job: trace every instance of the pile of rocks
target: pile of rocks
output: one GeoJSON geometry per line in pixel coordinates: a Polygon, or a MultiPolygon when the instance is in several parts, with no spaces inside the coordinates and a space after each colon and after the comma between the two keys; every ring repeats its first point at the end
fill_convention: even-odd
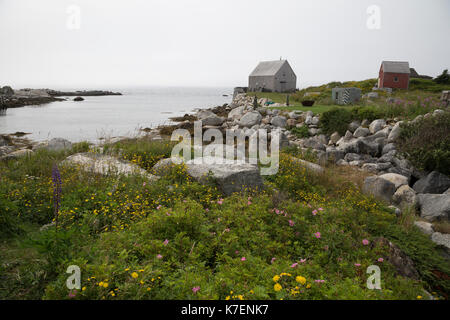
{"type": "Polygon", "coordinates": [[[0,135],[0,161],[14,160],[22,157],[31,155],[37,150],[42,148],[51,151],[56,151],[67,150],[72,148],[72,143],[66,139],[60,138],[54,138],[48,141],[42,142],[36,142],[29,140],[25,138],[18,138],[16,133],[11,135],[0,135]]]}
{"type": "MultiPolygon", "coordinates": [[[[370,122],[366,120],[352,122],[344,136],[336,132],[330,135],[322,134],[320,126],[320,117],[311,111],[304,112],[300,111],[294,111],[290,112],[271,109],[263,107],[268,99],[260,99],[255,103],[254,98],[245,94],[237,94],[230,105],[226,105],[220,108],[220,114],[217,108],[199,110],[195,115],[197,119],[201,121],[204,129],[232,130],[250,136],[260,129],[266,129],[269,133],[275,130],[281,130],[281,146],[298,146],[299,148],[312,150],[317,156],[320,164],[333,162],[341,166],[355,166],[365,171],[379,175],[390,173],[397,174],[407,177],[408,181],[413,181],[423,178],[425,173],[418,171],[406,160],[399,155],[396,148],[395,141],[399,137],[401,121],[380,119],[370,122]],[[292,132],[290,128],[300,128],[305,126],[310,136],[310,138],[300,138],[292,132]]],[[[193,127],[192,121],[186,120],[178,125],[179,128],[193,127]]],[[[436,109],[432,114],[428,114],[423,117],[435,116],[445,111],[436,109]]],[[[419,120],[420,116],[413,121],[419,120]]]]}

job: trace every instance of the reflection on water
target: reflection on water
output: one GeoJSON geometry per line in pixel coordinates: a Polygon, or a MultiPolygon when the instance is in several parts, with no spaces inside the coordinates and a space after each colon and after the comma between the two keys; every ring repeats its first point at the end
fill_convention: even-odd
{"type": "Polygon", "coordinates": [[[133,135],[139,132],[139,128],[154,127],[171,122],[167,118],[183,115],[190,112],[194,109],[212,107],[231,102],[231,97],[224,97],[223,94],[230,94],[232,88],[142,88],[119,90],[124,94],[120,96],[85,97],[85,102],[75,102],[71,100],[60,102],[54,102],[46,105],[7,109],[0,112],[0,133],[27,132],[32,133],[28,137],[34,140],[43,140],[55,137],[61,137],[74,141],[88,140],[93,141],[101,137],[109,137],[123,135],[133,135]]]}

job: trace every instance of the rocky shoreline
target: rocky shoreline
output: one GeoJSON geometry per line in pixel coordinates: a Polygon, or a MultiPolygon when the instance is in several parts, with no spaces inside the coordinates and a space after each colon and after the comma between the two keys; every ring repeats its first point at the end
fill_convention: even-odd
{"type": "Polygon", "coordinates": [[[79,91],[60,91],[47,89],[47,93],[51,96],[57,97],[60,96],[109,96],[122,95],[122,93],[118,92],[107,91],[97,90],[93,90],[85,91],[87,90],[79,91]]]}
{"type": "Polygon", "coordinates": [[[83,91],[60,91],[49,89],[25,89],[15,90],[8,86],[0,87],[0,109],[15,108],[31,105],[39,105],[59,101],[64,101],[68,100],[60,97],[64,97],[75,96],[77,100],[75,101],[82,101],[82,96],[98,96],[121,95],[121,93],[117,92],[97,90],[83,91]]]}

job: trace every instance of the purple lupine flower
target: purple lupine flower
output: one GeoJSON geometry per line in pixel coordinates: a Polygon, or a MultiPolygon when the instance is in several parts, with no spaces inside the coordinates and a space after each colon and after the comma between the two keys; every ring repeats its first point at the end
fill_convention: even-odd
{"type": "Polygon", "coordinates": [[[53,199],[54,213],[56,221],[57,222],[58,213],[59,213],[61,199],[62,191],[62,187],[61,176],[58,168],[56,164],[55,164],[52,169],[53,192],[53,199]]]}

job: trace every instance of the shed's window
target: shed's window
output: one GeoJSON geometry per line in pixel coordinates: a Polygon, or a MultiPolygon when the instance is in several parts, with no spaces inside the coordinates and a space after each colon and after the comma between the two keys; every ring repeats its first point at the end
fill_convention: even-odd
{"type": "Polygon", "coordinates": [[[399,81],[398,77],[394,77],[394,82],[398,82],[399,81]]]}

